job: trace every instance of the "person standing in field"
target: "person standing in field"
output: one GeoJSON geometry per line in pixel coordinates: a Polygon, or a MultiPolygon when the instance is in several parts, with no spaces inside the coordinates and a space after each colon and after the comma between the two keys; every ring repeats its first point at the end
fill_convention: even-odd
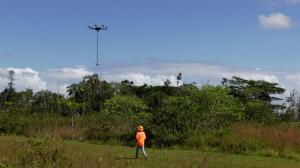
{"type": "Polygon", "coordinates": [[[136,146],[137,144],[136,151],[136,159],[138,159],[139,152],[141,149],[146,160],[148,158],[144,148],[146,138],[146,134],[145,134],[143,126],[138,126],[137,128],[136,139],[136,143],[137,141],[136,146]]]}

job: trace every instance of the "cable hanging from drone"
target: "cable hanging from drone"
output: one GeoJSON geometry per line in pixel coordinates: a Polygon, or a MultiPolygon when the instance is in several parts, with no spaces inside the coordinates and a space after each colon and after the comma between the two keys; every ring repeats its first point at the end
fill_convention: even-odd
{"type": "Polygon", "coordinates": [[[99,35],[99,31],[106,30],[108,29],[108,27],[104,25],[96,25],[96,24],[93,26],[88,26],[88,28],[97,32],[97,50],[96,63],[95,63],[97,67],[99,65],[99,61],[98,50],[99,47],[98,46],[99,41],[98,43],[99,35]]]}

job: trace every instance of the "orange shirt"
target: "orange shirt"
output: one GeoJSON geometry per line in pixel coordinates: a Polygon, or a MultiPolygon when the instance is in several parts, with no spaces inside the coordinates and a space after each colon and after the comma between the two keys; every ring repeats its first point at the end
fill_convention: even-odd
{"type": "Polygon", "coordinates": [[[144,132],[137,132],[136,135],[137,146],[141,147],[144,146],[144,143],[146,139],[146,136],[144,132]]]}

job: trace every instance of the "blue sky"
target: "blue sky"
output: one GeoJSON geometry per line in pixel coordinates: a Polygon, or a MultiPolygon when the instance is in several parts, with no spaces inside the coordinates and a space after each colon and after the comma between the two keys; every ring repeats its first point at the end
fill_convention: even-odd
{"type": "MultiPolygon", "coordinates": [[[[4,76],[6,68],[15,68],[20,73],[25,73],[27,68],[38,75],[39,80],[43,81],[45,86],[40,88],[49,88],[49,80],[61,81],[53,76],[53,72],[61,73],[68,71],[79,75],[97,72],[113,75],[122,73],[124,78],[129,77],[123,74],[138,73],[148,76],[150,81],[160,76],[166,75],[163,79],[174,75],[161,66],[170,64],[179,67],[178,71],[186,71],[186,76],[190,76],[191,81],[200,76],[191,76],[192,72],[185,69],[188,63],[199,63],[195,66],[221,67],[227,69],[231,75],[249,72],[269,77],[273,75],[278,78],[272,82],[286,83],[288,76],[294,75],[294,81],[300,81],[299,55],[300,51],[300,0],[154,0],[87,0],[83,1],[65,0],[2,0],[0,4],[0,75],[1,78],[1,69],[4,76]],[[88,29],[86,25],[103,24],[110,26],[108,30],[100,33],[100,67],[95,67],[96,53],[96,33],[88,29]],[[158,64],[162,73],[152,71],[151,67],[158,64]],[[48,78],[51,73],[53,78],[48,78]],[[141,67],[138,69],[132,67],[141,67]]],[[[201,80],[209,78],[220,77],[223,75],[208,76],[202,75],[201,80]]],[[[257,79],[270,79],[262,77],[257,79]]],[[[6,86],[3,81],[2,87],[6,86]]]]}

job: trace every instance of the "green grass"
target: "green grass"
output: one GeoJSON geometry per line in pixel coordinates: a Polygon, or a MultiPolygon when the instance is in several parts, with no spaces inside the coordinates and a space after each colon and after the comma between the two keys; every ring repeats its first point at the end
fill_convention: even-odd
{"type": "MultiPolygon", "coordinates": [[[[228,154],[213,152],[205,152],[194,150],[165,149],[163,150],[146,148],[149,159],[145,161],[140,153],[140,160],[133,159],[135,155],[135,148],[129,147],[111,145],[94,144],[86,142],[62,141],[64,148],[63,152],[65,157],[69,162],[62,167],[169,167],[214,167],[212,168],[218,167],[222,168],[226,167],[230,168],[239,167],[250,167],[263,168],[267,167],[274,168],[296,168],[300,167],[300,161],[275,157],[265,157],[258,155],[240,155],[228,154]]],[[[27,138],[23,137],[9,136],[0,136],[0,163],[2,163],[2,167],[9,165],[13,167],[26,167],[19,160],[28,145],[27,138]]],[[[51,167],[50,165],[45,167],[51,167]]]]}

